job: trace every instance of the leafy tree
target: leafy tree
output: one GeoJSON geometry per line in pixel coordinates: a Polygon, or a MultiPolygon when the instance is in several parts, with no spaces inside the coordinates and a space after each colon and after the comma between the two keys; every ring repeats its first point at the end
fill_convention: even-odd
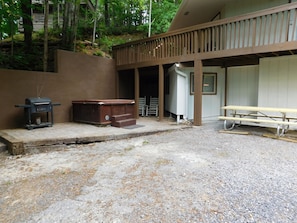
{"type": "Polygon", "coordinates": [[[16,21],[19,17],[19,6],[18,1],[14,0],[8,0],[6,1],[1,1],[0,8],[0,40],[2,43],[2,39],[7,37],[11,37],[11,39],[10,56],[6,55],[2,56],[3,52],[1,50],[0,53],[0,64],[6,64],[8,65],[14,63],[14,34],[16,33],[17,29],[17,25],[16,21]]]}
{"type": "MultiPolygon", "coordinates": [[[[127,36],[131,36],[131,39],[136,39],[130,34],[137,33],[138,38],[142,38],[144,33],[148,33],[150,1],[152,1],[152,27],[152,34],[157,34],[166,32],[177,10],[181,0],[85,0],[83,1],[87,7],[81,7],[80,0],[43,0],[44,5],[32,5],[32,0],[0,0],[0,42],[4,38],[13,37],[17,31],[18,23],[22,17],[24,32],[24,50],[22,44],[19,45],[21,49],[18,54],[11,58],[15,61],[10,61],[10,68],[15,68],[16,63],[23,67],[28,66],[28,69],[33,69],[37,66],[42,70],[41,61],[41,47],[38,43],[32,47],[33,42],[32,37],[33,31],[32,16],[31,11],[37,7],[41,7],[39,11],[48,12],[48,3],[51,5],[53,14],[53,31],[47,25],[48,13],[45,14],[44,28],[43,33],[44,41],[43,70],[47,70],[47,61],[49,57],[46,52],[51,52],[48,48],[47,41],[48,35],[55,34],[59,34],[61,41],[58,47],[63,49],[72,50],[76,50],[76,39],[89,39],[95,46],[94,42],[104,44],[106,52],[110,50],[112,45],[126,42],[120,37],[114,35],[128,34],[127,36]],[[61,28],[59,22],[61,20],[60,15],[64,16],[61,28]]],[[[8,57],[0,55],[0,65],[7,64],[4,60],[8,60],[8,57]]],[[[13,56],[14,41],[11,41],[11,53],[13,56]]]]}
{"type": "Polygon", "coordinates": [[[17,0],[7,0],[5,1],[1,1],[0,8],[0,37],[1,41],[2,39],[10,36],[11,37],[16,33],[17,29],[17,18],[18,20],[20,16],[19,5],[17,0]]]}
{"type": "MultiPolygon", "coordinates": [[[[152,34],[158,34],[163,33],[167,31],[171,23],[171,22],[175,15],[179,5],[181,2],[181,0],[152,0],[152,7],[151,26],[152,34]]],[[[143,31],[148,30],[148,20],[146,23],[139,27],[138,26],[138,30],[143,31]]]]}

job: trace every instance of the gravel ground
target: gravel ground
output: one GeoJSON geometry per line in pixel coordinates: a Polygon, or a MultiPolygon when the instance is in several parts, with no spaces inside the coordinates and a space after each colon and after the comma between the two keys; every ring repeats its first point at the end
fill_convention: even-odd
{"type": "Polygon", "coordinates": [[[198,127],[131,139],[83,145],[66,146],[62,149],[45,153],[17,156],[8,156],[5,152],[0,153],[0,222],[68,222],[102,222],[106,223],[131,222],[275,222],[297,222],[297,144],[279,140],[252,135],[223,134],[218,132],[223,126],[215,122],[198,127]]]}

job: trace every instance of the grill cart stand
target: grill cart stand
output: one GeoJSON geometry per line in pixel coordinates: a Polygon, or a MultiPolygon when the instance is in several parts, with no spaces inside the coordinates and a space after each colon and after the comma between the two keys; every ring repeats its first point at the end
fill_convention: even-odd
{"type": "Polygon", "coordinates": [[[48,98],[26,98],[25,100],[25,104],[14,105],[16,106],[14,107],[19,107],[24,108],[25,117],[26,121],[25,127],[30,130],[36,128],[46,127],[50,127],[53,126],[54,121],[53,114],[53,106],[57,106],[61,104],[59,103],[52,103],[50,99],[48,98]],[[41,117],[36,117],[36,120],[32,120],[33,116],[34,115],[38,116],[39,115],[41,116],[46,113],[46,119],[45,121],[41,121],[41,117]],[[50,119],[49,116],[49,112],[50,114],[50,119]]]}

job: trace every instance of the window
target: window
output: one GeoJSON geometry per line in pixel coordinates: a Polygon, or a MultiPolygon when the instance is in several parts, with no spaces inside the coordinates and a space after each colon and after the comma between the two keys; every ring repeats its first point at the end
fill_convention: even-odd
{"type": "MultiPolygon", "coordinates": [[[[202,91],[204,95],[215,95],[217,90],[217,73],[203,73],[203,80],[202,87],[202,91]]],[[[190,93],[193,94],[194,94],[194,72],[191,72],[190,75],[190,93]]]]}
{"type": "Polygon", "coordinates": [[[215,73],[204,73],[203,76],[203,94],[214,94],[218,93],[216,91],[217,85],[216,87],[217,83],[217,74],[215,73]]]}

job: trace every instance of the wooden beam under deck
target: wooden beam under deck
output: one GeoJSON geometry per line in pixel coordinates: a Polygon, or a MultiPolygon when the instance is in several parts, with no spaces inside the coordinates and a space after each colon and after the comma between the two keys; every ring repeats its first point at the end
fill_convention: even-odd
{"type": "Polygon", "coordinates": [[[193,62],[197,58],[203,61],[204,66],[223,66],[221,67],[230,66],[257,65],[260,58],[280,56],[289,55],[297,55],[297,40],[292,42],[281,43],[277,44],[264,46],[245,48],[247,49],[233,49],[213,52],[184,55],[180,57],[167,58],[132,64],[121,65],[117,66],[117,71],[131,69],[136,67],[139,68],[155,66],[159,65],[160,63],[164,65],[167,64],[182,63],[193,62]]]}

